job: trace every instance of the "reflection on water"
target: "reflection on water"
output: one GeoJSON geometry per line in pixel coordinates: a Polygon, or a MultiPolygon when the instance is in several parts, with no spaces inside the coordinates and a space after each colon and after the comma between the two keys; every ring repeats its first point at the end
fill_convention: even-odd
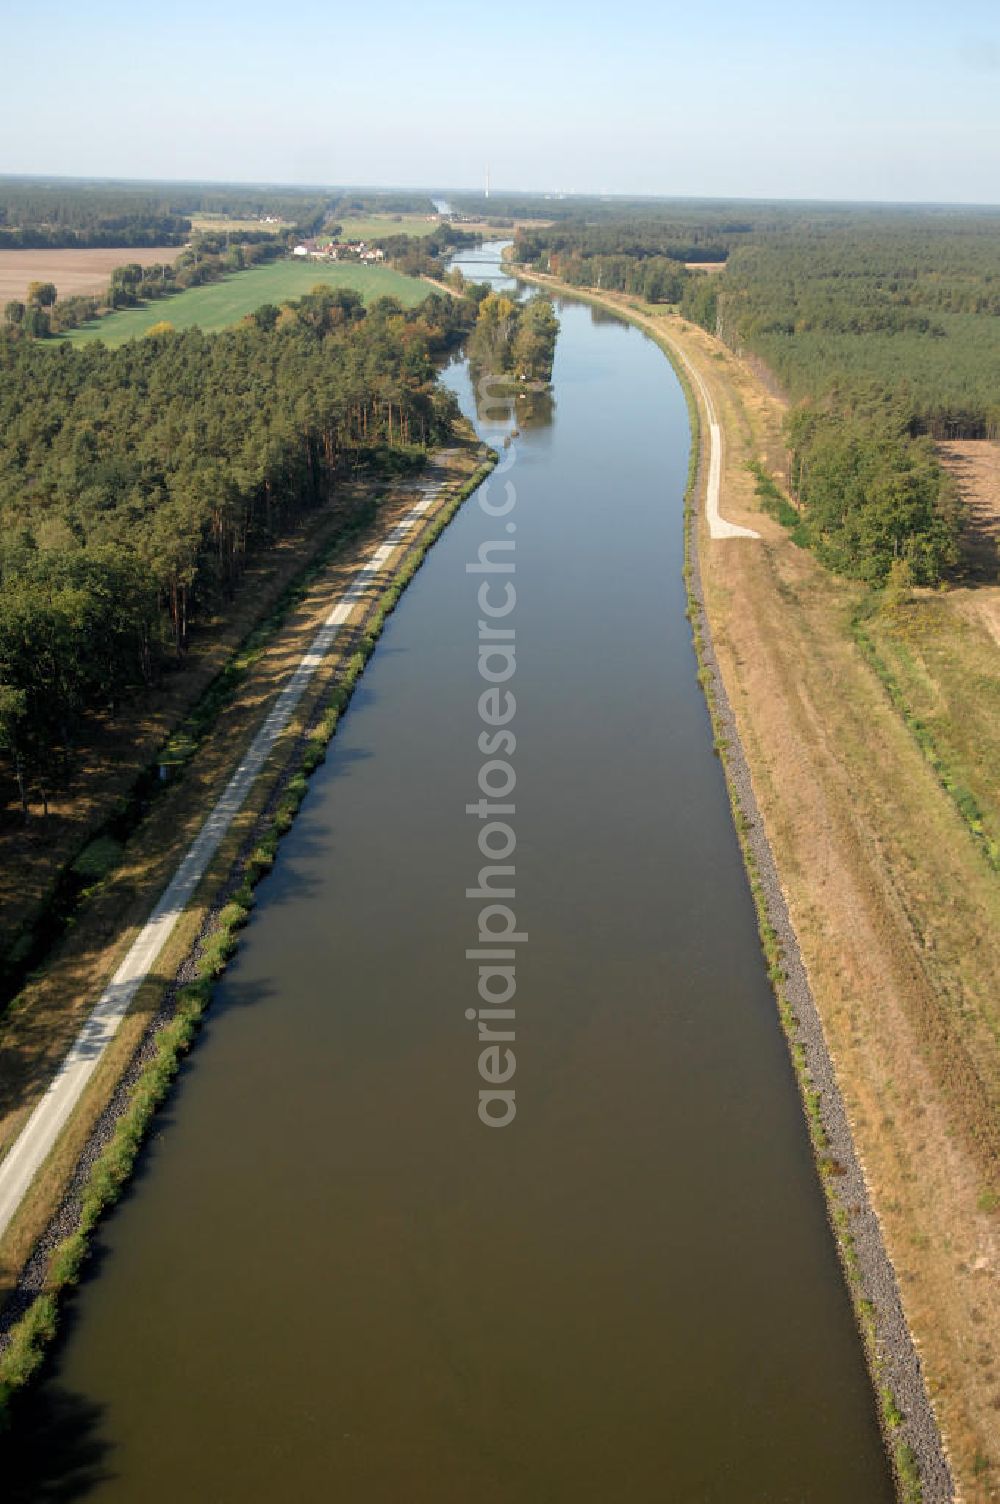
{"type": "MultiPolygon", "coordinates": [[[[478,1122],[477,1040],[465,1012],[477,995],[465,949],[474,941],[466,892],[482,864],[470,815],[480,769],[479,581],[465,570],[502,532],[475,500],[462,508],[401,600],[282,850],[131,1194],[104,1227],[102,1266],[75,1297],[75,1316],[21,1427],[23,1496],[117,1504],[274,1504],[764,1504],[891,1504],[893,1494],[869,1385],[770,988],[684,614],[682,504],[689,449],[685,400],[666,360],[641,334],[566,302],[555,362],[558,421],[523,431],[492,497],[516,488],[517,916],[529,938],[518,964],[517,1122],[498,1132],[478,1122]],[[43,1458],[24,1438],[49,1437],[43,1458]]],[[[468,367],[458,362],[444,374],[468,416],[477,416],[468,367]]]]}
{"type": "Polygon", "coordinates": [[[517,394],[514,405],[516,421],[520,429],[541,428],[551,426],[554,420],[556,406],[554,392],[548,388],[542,388],[538,390],[526,390],[517,394]]]}
{"type": "Polygon", "coordinates": [[[475,413],[481,433],[490,442],[495,443],[517,436],[518,432],[552,426],[557,406],[552,388],[527,384],[520,390],[510,390],[510,383],[478,372],[473,368],[470,373],[475,397],[475,413]]]}
{"type": "Polygon", "coordinates": [[[591,320],[595,326],[614,325],[622,325],[627,322],[621,316],[599,304],[589,304],[591,320]]]}
{"type": "MultiPolygon", "coordinates": [[[[515,392],[503,390],[506,383],[473,369],[472,374],[475,397],[475,414],[484,436],[492,443],[500,442],[513,432],[548,427],[554,422],[556,399],[553,387],[529,388],[515,392]]],[[[502,260],[502,252],[510,241],[484,242],[473,250],[465,250],[449,261],[449,270],[458,266],[468,281],[488,283],[493,291],[503,291],[522,298],[533,295],[535,289],[529,284],[518,281],[511,276],[502,260]]]]}

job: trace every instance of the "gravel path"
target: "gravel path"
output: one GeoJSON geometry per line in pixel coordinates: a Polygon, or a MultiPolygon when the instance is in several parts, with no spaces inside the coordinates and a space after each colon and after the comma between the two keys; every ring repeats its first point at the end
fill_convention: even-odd
{"type": "Polygon", "coordinates": [[[670,340],[671,347],[682,362],[692,382],[699,392],[708,421],[710,444],[709,462],[705,490],[705,513],[710,536],[713,540],[735,538],[760,539],[760,534],[754,530],[728,521],[722,517],[720,509],[722,466],[722,432],[710,392],[700,373],[680,347],[670,340]]]}

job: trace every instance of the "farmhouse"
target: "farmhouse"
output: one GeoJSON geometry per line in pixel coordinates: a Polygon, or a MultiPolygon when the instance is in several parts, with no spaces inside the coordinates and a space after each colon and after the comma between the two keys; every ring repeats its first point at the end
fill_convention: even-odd
{"type": "Polygon", "coordinates": [[[370,263],[380,263],[385,261],[385,253],[381,248],[368,246],[366,242],[331,242],[322,247],[314,241],[307,241],[294,248],[293,255],[308,255],[318,259],[336,261],[342,259],[354,259],[370,263]]]}

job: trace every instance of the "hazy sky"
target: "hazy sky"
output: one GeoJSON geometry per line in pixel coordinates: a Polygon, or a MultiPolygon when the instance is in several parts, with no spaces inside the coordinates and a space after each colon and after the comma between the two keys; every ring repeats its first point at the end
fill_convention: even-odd
{"type": "Polygon", "coordinates": [[[815,197],[1000,202],[1000,3],[996,0],[826,0],[707,0],[613,3],[506,0],[499,6],[412,0],[267,0],[171,0],[158,4],[117,0],[3,0],[4,61],[0,106],[0,172],[447,187],[481,186],[488,160],[494,187],[678,195],[815,197]]]}

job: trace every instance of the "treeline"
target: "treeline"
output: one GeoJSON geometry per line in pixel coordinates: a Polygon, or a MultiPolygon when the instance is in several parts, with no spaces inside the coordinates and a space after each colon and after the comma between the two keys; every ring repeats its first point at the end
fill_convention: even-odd
{"type": "MultiPolygon", "coordinates": [[[[317,233],[344,198],[343,191],[187,184],[115,184],[81,181],[52,182],[0,177],[0,248],[142,247],[183,244],[192,232],[192,217],[200,214],[263,220],[266,215],[291,225],[298,236],[317,233]]],[[[427,198],[416,198],[422,206],[431,207],[427,198]]],[[[262,233],[273,234],[277,232],[262,225],[262,233]]]]}
{"type": "Polygon", "coordinates": [[[739,202],[653,198],[647,197],[506,193],[493,190],[488,199],[481,193],[464,192],[448,194],[452,205],[459,212],[471,218],[500,222],[539,221],[561,226],[641,225],[647,223],[656,228],[668,223],[677,228],[678,240],[688,233],[746,234],[758,228],[769,228],[786,220],[793,211],[787,206],[770,202],[739,202]]]}
{"type": "Polygon", "coordinates": [[[790,489],[799,510],[793,521],[801,542],[811,546],[828,567],[875,585],[885,583],[896,565],[905,567],[905,576],[914,584],[934,584],[957,563],[962,510],[953,480],[941,468],[931,439],[911,434],[908,412],[890,400],[873,406],[861,403],[807,403],[792,409],[785,428],[790,450],[790,489]]]}
{"type": "Polygon", "coordinates": [[[517,258],[535,266],[553,257],[565,260],[586,260],[592,258],[624,258],[640,261],[649,258],[665,258],[673,262],[725,262],[732,245],[751,232],[750,222],[724,219],[717,224],[697,224],[683,218],[665,218],[654,221],[627,221],[593,224],[570,224],[543,228],[523,227],[516,232],[517,258]]]}
{"type": "Polygon", "coordinates": [[[143,248],[184,244],[191,230],[191,220],[179,216],[165,215],[152,216],[130,215],[100,221],[87,229],[75,230],[35,224],[0,226],[0,250],[51,248],[56,249],[83,248],[143,248]]]}
{"type": "Polygon", "coordinates": [[[576,254],[554,254],[546,258],[543,269],[575,286],[598,290],[622,292],[641,297],[649,303],[679,303],[685,292],[688,276],[683,266],[673,259],[659,256],[637,259],[621,255],[606,256],[598,255],[583,257],[576,254]]]}
{"type": "Polygon", "coordinates": [[[135,687],[154,683],[165,664],[184,655],[193,619],[227,608],[249,559],[330,497],[339,476],[394,455],[396,463],[417,463],[425,448],[447,437],[455,414],[454,400],[435,380],[437,360],[467,333],[475,316],[474,302],[433,294],[417,310],[405,311],[391,299],[376,300],[367,311],[356,292],[321,288],[295,304],[264,308],[236,329],[209,336],[197,330],[158,335],[111,350],[99,342],[80,348],[47,346],[0,332],[0,748],[26,811],[33,801],[45,802],[69,777],[87,717],[114,708],[135,687]]]}
{"type": "Polygon", "coordinates": [[[351,190],[335,197],[331,212],[336,216],[375,214],[431,214],[436,211],[432,201],[426,194],[399,190],[376,191],[351,190]]]}
{"type": "Polygon", "coordinates": [[[474,370],[507,377],[515,382],[550,383],[559,325],[551,301],[542,294],[520,303],[504,294],[488,292],[479,301],[477,318],[467,349],[474,370]]]}
{"type": "Polygon", "coordinates": [[[572,285],[639,296],[649,303],[679,304],[692,293],[692,284],[700,279],[685,269],[685,262],[723,265],[733,246],[751,234],[753,223],[724,215],[714,216],[708,223],[700,223],[684,215],[664,216],[593,224],[571,222],[543,228],[522,226],[515,234],[515,256],[520,262],[536,270],[560,277],[572,285]]]}
{"type": "MultiPolygon", "coordinates": [[[[87,236],[93,233],[161,228],[164,233],[182,234],[190,230],[188,209],[161,192],[146,187],[92,183],[47,183],[38,181],[0,178],[0,226],[6,233],[13,230],[49,232],[56,236],[87,236]]],[[[78,243],[70,238],[68,244],[78,243]]]]}
{"type": "Polygon", "coordinates": [[[191,220],[182,210],[159,195],[142,190],[94,185],[55,185],[22,180],[0,179],[0,249],[181,245],[191,232],[191,220]]]}

